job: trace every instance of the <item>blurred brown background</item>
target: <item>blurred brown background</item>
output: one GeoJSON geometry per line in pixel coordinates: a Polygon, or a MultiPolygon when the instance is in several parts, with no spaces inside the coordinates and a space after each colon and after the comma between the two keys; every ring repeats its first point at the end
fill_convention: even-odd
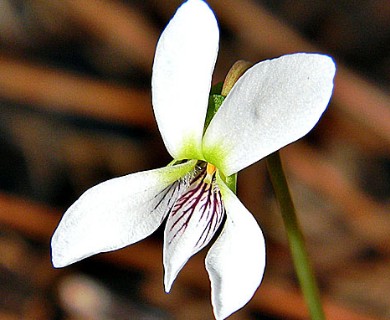
{"type": "MultiPolygon", "coordinates": [[[[49,242],[52,233],[64,209],[89,187],[110,177],[165,165],[169,160],[154,122],[150,100],[151,65],[158,36],[181,1],[96,0],[0,0],[0,319],[212,319],[208,278],[203,266],[204,251],[193,258],[180,274],[169,296],[164,293],[162,284],[161,229],[154,237],[124,250],[91,258],[64,269],[56,270],[51,267],[49,242]]],[[[390,319],[390,97],[390,2],[386,0],[369,1],[351,0],[298,0],[294,1],[272,0],[212,0],[208,2],[215,11],[221,27],[220,52],[214,77],[215,82],[222,80],[232,64],[240,58],[255,62],[292,52],[311,51],[328,53],[336,59],[338,70],[333,98],[328,110],[314,131],[304,139],[284,149],[282,156],[322,292],[328,319],[390,319]]],[[[239,195],[258,220],[267,238],[268,262],[264,282],[250,303],[230,319],[307,319],[307,313],[298,288],[279,214],[263,162],[258,162],[239,175],[239,195]]]]}

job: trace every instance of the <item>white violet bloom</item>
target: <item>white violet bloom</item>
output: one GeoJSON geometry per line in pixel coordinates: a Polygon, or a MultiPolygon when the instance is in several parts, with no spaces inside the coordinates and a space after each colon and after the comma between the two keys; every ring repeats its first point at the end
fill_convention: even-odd
{"type": "Polygon", "coordinates": [[[261,62],[248,69],[232,89],[205,130],[205,121],[213,71],[218,51],[219,31],[215,15],[203,0],[188,0],[179,8],[159,39],[153,67],[152,84],[152,99],[155,116],[165,145],[174,161],[167,167],[128,175],[106,181],[86,191],[65,213],[52,238],[52,260],[55,267],[63,267],[95,254],[119,249],[142,240],[151,234],[166,220],[163,255],[165,289],[168,293],[177,275],[189,258],[212,241],[205,263],[211,282],[214,313],[217,319],[224,319],[247,303],[260,285],[265,268],[265,241],[257,222],[227,185],[228,177],[305,135],[313,128],[326,108],[332,92],[335,66],[331,58],[324,55],[299,53],[261,62]]]}

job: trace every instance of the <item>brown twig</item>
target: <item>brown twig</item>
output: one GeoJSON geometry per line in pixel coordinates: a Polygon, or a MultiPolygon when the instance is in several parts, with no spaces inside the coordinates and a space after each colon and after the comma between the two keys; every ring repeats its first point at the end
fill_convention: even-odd
{"type": "Polygon", "coordinates": [[[150,99],[148,92],[111,84],[91,78],[35,64],[20,61],[0,54],[0,97],[6,100],[18,103],[31,105],[53,111],[79,115],[111,121],[120,122],[147,128],[155,128],[155,122],[153,118],[150,99]]]}
{"type": "Polygon", "coordinates": [[[156,44],[158,37],[158,32],[142,13],[130,5],[125,5],[118,1],[96,0],[82,0],[78,1],[68,0],[58,1],[58,5],[63,5],[69,17],[88,30],[90,34],[99,39],[114,50],[118,50],[121,54],[148,73],[150,73],[156,44]]]}

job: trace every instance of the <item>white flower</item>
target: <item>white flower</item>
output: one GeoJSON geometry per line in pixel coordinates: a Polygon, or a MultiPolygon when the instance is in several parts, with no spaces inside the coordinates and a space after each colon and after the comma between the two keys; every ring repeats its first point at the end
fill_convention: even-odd
{"type": "Polygon", "coordinates": [[[178,273],[191,256],[208,244],[219,229],[220,233],[212,245],[206,257],[206,268],[211,280],[214,314],[217,319],[224,319],[247,303],[258,287],[262,279],[265,265],[265,244],[261,230],[253,217],[226,184],[226,178],[244,168],[305,135],[317,122],[326,107],[331,95],[335,70],[334,62],[327,56],[316,54],[294,54],[258,63],[246,72],[235,85],[204,132],[204,128],[212,75],[218,51],[219,29],[213,13],[202,0],[189,0],[180,7],[162,34],[157,46],[153,69],[152,86],[153,107],[158,125],[166,147],[174,160],[171,165],[159,169],[131,174],[104,182],[86,191],[66,212],[52,238],[52,259],[55,267],[62,267],[97,253],[119,249],[141,240],[153,233],[166,219],[164,245],[165,291],[169,291],[178,273]]]}

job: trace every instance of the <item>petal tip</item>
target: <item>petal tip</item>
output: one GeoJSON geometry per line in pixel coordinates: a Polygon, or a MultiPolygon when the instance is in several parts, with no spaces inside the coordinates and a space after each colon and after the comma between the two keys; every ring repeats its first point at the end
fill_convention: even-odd
{"type": "Polygon", "coordinates": [[[52,263],[53,267],[57,269],[60,268],[66,267],[68,264],[65,263],[61,261],[61,260],[54,257],[52,257],[52,263]]]}
{"type": "Polygon", "coordinates": [[[55,239],[53,239],[52,242],[51,256],[52,264],[54,268],[62,268],[67,266],[73,263],[72,259],[66,258],[59,248],[57,246],[55,239]]]}
{"type": "Polygon", "coordinates": [[[54,268],[62,268],[67,266],[71,264],[72,262],[67,261],[67,259],[64,259],[64,256],[55,252],[56,251],[52,250],[52,264],[54,268]]]}
{"type": "Polygon", "coordinates": [[[164,276],[164,289],[166,293],[170,293],[174,280],[171,275],[166,272],[164,276]]]}
{"type": "Polygon", "coordinates": [[[313,61],[317,62],[316,66],[321,66],[320,69],[322,70],[322,74],[324,75],[328,75],[332,80],[336,72],[336,64],[334,60],[331,56],[325,54],[317,53],[307,53],[303,55],[312,56],[312,61],[313,61]]]}
{"type": "Polygon", "coordinates": [[[331,56],[320,54],[322,55],[318,55],[321,57],[323,65],[324,65],[324,70],[325,68],[328,72],[330,76],[334,77],[334,76],[336,72],[336,64],[334,60],[331,56]]]}
{"type": "MultiPolygon", "coordinates": [[[[167,256],[167,250],[165,246],[164,244],[163,252],[163,256],[164,276],[164,289],[166,293],[170,293],[172,286],[177,274],[178,273],[174,274],[172,270],[173,270],[171,263],[167,256]]],[[[165,238],[164,241],[165,243],[165,238]]]]}

